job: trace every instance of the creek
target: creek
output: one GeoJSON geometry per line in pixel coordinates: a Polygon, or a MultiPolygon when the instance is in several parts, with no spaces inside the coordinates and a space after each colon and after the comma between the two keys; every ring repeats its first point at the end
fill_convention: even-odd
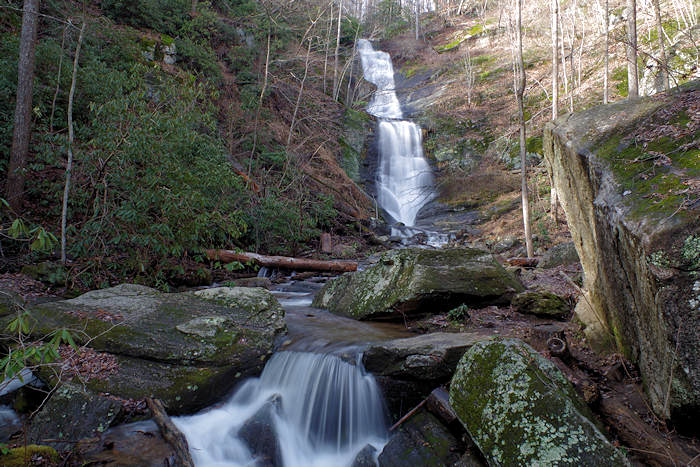
{"type": "MultiPolygon", "coordinates": [[[[278,352],[267,363],[260,377],[250,379],[238,386],[228,400],[199,414],[176,418],[175,423],[187,438],[196,466],[222,466],[282,465],[286,467],[332,466],[351,466],[357,455],[367,447],[377,456],[389,439],[387,412],[377,382],[362,368],[361,355],[367,345],[374,342],[409,336],[402,326],[386,323],[369,323],[341,317],[310,307],[314,295],[323,284],[312,279],[279,285],[273,292],[285,309],[288,332],[278,352]]],[[[374,50],[369,40],[359,40],[358,47],[365,79],[378,87],[366,111],[377,118],[377,141],[379,164],[376,176],[377,200],[392,224],[392,234],[408,241],[417,234],[427,235],[429,245],[437,246],[446,243],[447,236],[415,226],[419,211],[435,197],[433,174],[423,154],[421,127],[404,118],[395,89],[394,74],[390,54],[374,50]]]]}

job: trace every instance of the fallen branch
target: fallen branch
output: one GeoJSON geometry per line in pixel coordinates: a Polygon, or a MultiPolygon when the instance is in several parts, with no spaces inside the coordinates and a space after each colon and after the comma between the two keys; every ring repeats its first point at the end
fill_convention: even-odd
{"type": "Polygon", "coordinates": [[[175,452],[176,459],[176,465],[184,467],[194,467],[194,463],[190,454],[187,441],[185,437],[182,433],[175,425],[165,411],[161,402],[157,399],[146,398],[146,403],[153,414],[155,422],[158,426],[164,439],[172,446],[175,452]]]}
{"type": "Polygon", "coordinates": [[[279,256],[268,256],[254,253],[246,252],[239,253],[231,250],[225,250],[211,249],[206,251],[206,256],[213,261],[220,261],[226,263],[235,262],[246,263],[253,262],[260,266],[299,270],[329,271],[338,272],[351,272],[357,270],[357,262],[332,260],[328,261],[303,258],[298,258],[279,256]]]}

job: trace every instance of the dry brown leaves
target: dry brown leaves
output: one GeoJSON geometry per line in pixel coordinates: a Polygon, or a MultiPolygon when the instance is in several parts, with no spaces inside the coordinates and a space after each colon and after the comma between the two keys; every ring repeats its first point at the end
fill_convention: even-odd
{"type": "Polygon", "coordinates": [[[41,297],[50,295],[47,291],[47,287],[42,283],[33,279],[25,274],[17,273],[6,273],[4,274],[0,274],[0,288],[5,289],[9,289],[23,297],[23,299],[41,297]]]}
{"type": "Polygon", "coordinates": [[[81,310],[72,310],[65,313],[77,317],[81,319],[90,319],[90,318],[112,323],[117,323],[123,321],[123,316],[117,313],[113,313],[106,311],[102,309],[98,309],[97,311],[93,312],[89,312],[81,310]]]}
{"type": "Polygon", "coordinates": [[[99,393],[100,396],[108,398],[113,400],[119,402],[127,413],[131,415],[143,414],[147,412],[148,408],[145,399],[133,399],[131,398],[127,399],[116,396],[109,393],[99,393]]]}
{"type": "Polygon", "coordinates": [[[63,361],[62,368],[69,376],[78,376],[87,381],[94,379],[98,379],[103,380],[118,372],[119,366],[116,358],[113,354],[97,352],[93,349],[85,347],[80,348],[76,351],[73,347],[63,345],[59,349],[59,353],[63,361]]]}

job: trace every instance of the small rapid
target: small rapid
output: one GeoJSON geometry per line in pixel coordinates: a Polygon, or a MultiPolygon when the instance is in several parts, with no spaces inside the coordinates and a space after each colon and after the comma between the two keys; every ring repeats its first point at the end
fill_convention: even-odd
{"type": "Polygon", "coordinates": [[[275,354],[266,365],[260,377],[248,380],[239,387],[227,402],[196,415],[174,418],[175,423],[187,438],[195,464],[199,467],[277,465],[288,467],[313,467],[350,466],[359,452],[369,444],[379,453],[388,439],[387,419],[380,391],[373,377],[360,366],[347,363],[335,355],[285,351],[275,354]]]}

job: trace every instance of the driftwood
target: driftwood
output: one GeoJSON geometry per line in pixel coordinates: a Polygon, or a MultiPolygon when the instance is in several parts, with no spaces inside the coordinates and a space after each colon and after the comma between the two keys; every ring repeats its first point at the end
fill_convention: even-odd
{"type": "Polygon", "coordinates": [[[146,398],[146,403],[153,414],[154,420],[158,426],[164,439],[172,446],[175,452],[177,464],[176,465],[184,467],[194,467],[194,463],[190,454],[187,441],[185,437],[182,433],[175,425],[165,411],[161,402],[157,399],[146,398]]]}
{"type": "Polygon", "coordinates": [[[243,263],[253,262],[260,266],[299,270],[329,271],[338,272],[351,272],[357,270],[357,262],[332,260],[328,261],[278,256],[269,256],[246,252],[240,253],[230,250],[223,250],[212,249],[206,250],[206,254],[209,259],[215,261],[219,261],[228,263],[236,261],[243,263]]]}
{"type": "Polygon", "coordinates": [[[399,420],[391,427],[390,427],[389,431],[392,432],[402,424],[409,419],[421,409],[426,403],[427,399],[425,399],[422,401],[399,420]]]}

